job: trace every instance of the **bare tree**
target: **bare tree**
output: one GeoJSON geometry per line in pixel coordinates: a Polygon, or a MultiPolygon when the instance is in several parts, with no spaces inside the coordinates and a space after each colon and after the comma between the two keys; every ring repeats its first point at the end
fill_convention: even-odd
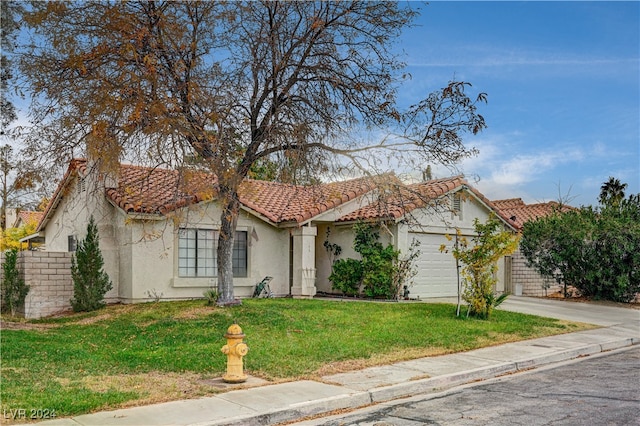
{"type": "Polygon", "coordinates": [[[35,210],[46,196],[51,193],[46,177],[50,177],[48,171],[41,170],[33,167],[32,163],[23,159],[20,155],[16,155],[11,145],[5,145],[0,147],[0,227],[3,231],[12,224],[7,223],[6,212],[8,208],[13,208],[35,210]]]}
{"type": "Polygon", "coordinates": [[[2,129],[0,133],[3,136],[6,132],[6,127],[12,122],[17,119],[15,108],[8,95],[11,81],[14,76],[12,62],[8,54],[14,50],[15,46],[15,37],[19,26],[17,16],[22,10],[19,2],[7,0],[0,3],[0,73],[0,124],[2,129]]]}
{"type": "Polygon", "coordinates": [[[43,131],[55,133],[48,148],[60,159],[85,147],[87,155],[103,159],[102,168],[113,169],[122,156],[152,158],[157,162],[174,165],[186,155],[195,156],[219,178],[216,190],[222,206],[218,251],[218,284],[221,306],[234,303],[231,248],[239,210],[238,187],[254,165],[264,160],[286,167],[290,180],[316,178],[315,174],[336,165],[358,164],[383,150],[404,155],[415,150],[425,162],[452,163],[475,152],[461,144],[463,132],[476,133],[485,127],[484,119],[476,111],[476,102],[485,100],[483,95],[473,101],[465,93],[466,83],[453,82],[404,113],[396,108],[396,92],[402,80],[404,65],[391,47],[403,28],[410,25],[417,11],[393,2],[341,1],[269,2],[186,2],[162,1],[126,2],[80,1],[76,2],[33,2],[23,18],[33,32],[32,44],[24,52],[20,67],[33,92],[33,118],[46,125],[36,128],[34,140],[42,140],[43,131]],[[366,125],[386,129],[389,136],[373,143],[359,143],[348,136],[366,125]]]}

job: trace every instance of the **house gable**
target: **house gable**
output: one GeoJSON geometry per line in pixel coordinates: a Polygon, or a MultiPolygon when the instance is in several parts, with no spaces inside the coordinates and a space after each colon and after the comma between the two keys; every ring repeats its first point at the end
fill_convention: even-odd
{"type": "Polygon", "coordinates": [[[370,204],[339,218],[336,222],[346,222],[380,220],[388,220],[394,222],[406,221],[411,222],[411,215],[415,216],[420,210],[432,210],[437,213],[455,213],[457,201],[474,200],[488,210],[496,214],[506,227],[512,230],[516,229],[515,224],[487,198],[475,188],[468,184],[462,176],[456,176],[448,178],[437,179],[415,184],[398,187],[386,197],[382,197],[376,202],[370,204]],[[460,197],[456,201],[456,196],[460,197]]]}

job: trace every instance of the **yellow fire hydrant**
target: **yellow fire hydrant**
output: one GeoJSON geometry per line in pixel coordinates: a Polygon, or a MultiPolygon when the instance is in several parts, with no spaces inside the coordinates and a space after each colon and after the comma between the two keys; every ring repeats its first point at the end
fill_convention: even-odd
{"type": "Polygon", "coordinates": [[[222,378],[225,383],[241,383],[247,380],[247,376],[243,372],[243,358],[248,352],[249,348],[243,341],[245,335],[238,324],[232,324],[228,329],[224,336],[227,340],[227,344],[222,347],[221,351],[227,355],[227,372],[222,378]]]}

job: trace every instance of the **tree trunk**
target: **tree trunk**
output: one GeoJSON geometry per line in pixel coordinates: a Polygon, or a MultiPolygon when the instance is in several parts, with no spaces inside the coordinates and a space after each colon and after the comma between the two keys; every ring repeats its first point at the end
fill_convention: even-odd
{"type": "Polygon", "coordinates": [[[233,263],[232,258],[235,233],[239,211],[239,202],[236,190],[228,190],[224,191],[220,188],[223,202],[223,209],[221,215],[221,224],[217,250],[218,290],[219,296],[217,306],[229,306],[242,303],[234,297],[233,270],[233,263]]]}

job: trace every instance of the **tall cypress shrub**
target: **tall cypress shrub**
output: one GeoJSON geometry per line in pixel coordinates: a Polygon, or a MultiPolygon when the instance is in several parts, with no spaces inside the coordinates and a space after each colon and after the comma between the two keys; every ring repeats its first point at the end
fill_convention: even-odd
{"type": "Polygon", "coordinates": [[[97,228],[95,224],[93,216],[91,216],[87,227],[87,234],[84,240],[79,241],[75,255],[72,258],[71,272],[74,285],[74,296],[71,300],[72,309],[76,312],[97,310],[105,305],[104,300],[104,295],[112,288],[112,284],[107,274],[103,269],[104,261],[99,246],[99,237],[97,228]]]}
{"type": "Polygon", "coordinates": [[[26,285],[24,281],[20,276],[17,267],[17,252],[16,248],[5,252],[5,262],[3,265],[3,277],[1,286],[2,312],[9,312],[14,317],[17,309],[23,306],[25,299],[30,287],[26,285]]]}

